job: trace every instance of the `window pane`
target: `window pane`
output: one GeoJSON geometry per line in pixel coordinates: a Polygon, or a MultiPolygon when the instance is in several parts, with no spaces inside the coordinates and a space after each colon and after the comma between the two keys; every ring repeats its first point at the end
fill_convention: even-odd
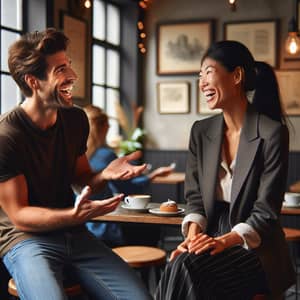
{"type": "Polygon", "coordinates": [[[1,30],[1,71],[9,71],[8,68],[7,60],[8,58],[8,49],[13,42],[17,40],[20,36],[19,34],[15,33],[5,30],[1,30]]]}
{"type": "Polygon", "coordinates": [[[117,143],[117,142],[120,138],[119,133],[119,123],[117,120],[118,114],[117,116],[116,108],[116,104],[119,103],[120,95],[119,90],[107,89],[106,92],[107,97],[106,110],[107,113],[110,118],[110,128],[107,135],[107,140],[108,144],[112,146],[117,143]]]}
{"type": "Polygon", "coordinates": [[[105,6],[103,2],[104,1],[96,0],[94,1],[93,18],[93,37],[97,39],[104,40],[105,40],[105,21],[106,23],[105,14],[105,6]]]}
{"type": "Polygon", "coordinates": [[[105,107],[105,89],[103,87],[93,86],[92,95],[92,103],[97,106],[104,109],[105,107]]]}
{"type": "Polygon", "coordinates": [[[18,104],[21,100],[21,95],[20,91],[17,87],[16,89],[16,84],[12,78],[11,76],[2,74],[4,75],[1,75],[1,113],[4,113],[8,111],[18,104]]]}
{"type": "Polygon", "coordinates": [[[105,56],[105,52],[104,48],[96,45],[94,45],[93,48],[93,82],[99,84],[104,84],[105,82],[105,59],[104,61],[105,56]]]}
{"type": "Polygon", "coordinates": [[[119,10],[116,6],[110,5],[108,5],[107,8],[107,41],[113,44],[118,45],[120,44],[120,14],[119,10]]]}
{"type": "Polygon", "coordinates": [[[11,0],[7,1],[3,0],[2,2],[1,0],[1,25],[11,28],[19,30],[22,30],[22,0],[11,0]]]}
{"type": "Polygon", "coordinates": [[[106,92],[107,100],[107,105],[106,110],[109,116],[116,118],[117,118],[116,107],[116,103],[119,103],[120,101],[120,95],[118,90],[111,89],[107,89],[107,94],[106,92]]]}
{"type": "Polygon", "coordinates": [[[107,85],[111,86],[112,87],[119,87],[120,85],[120,60],[119,53],[113,50],[108,50],[107,53],[107,66],[109,66],[109,68],[107,70],[107,85]]]}

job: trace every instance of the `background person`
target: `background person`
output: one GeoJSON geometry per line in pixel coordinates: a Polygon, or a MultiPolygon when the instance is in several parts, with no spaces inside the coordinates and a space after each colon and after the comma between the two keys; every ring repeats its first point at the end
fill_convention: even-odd
{"type": "MultiPolygon", "coordinates": [[[[88,118],[90,129],[87,145],[87,155],[91,167],[93,171],[98,172],[104,169],[112,161],[118,157],[112,149],[106,145],[106,138],[109,127],[109,120],[107,115],[100,107],[89,105],[84,108],[88,118]]],[[[156,244],[160,236],[160,228],[149,225],[140,226],[122,225],[110,222],[87,222],[87,227],[94,235],[107,243],[108,245],[113,246],[124,244],[136,244],[151,245],[156,244]]],[[[145,175],[141,175],[128,180],[119,180],[109,181],[107,187],[100,192],[93,196],[94,199],[102,199],[110,197],[114,194],[122,193],[127,195],[132,194],[141,194],[145,193],[145,189],[156,176],[166,176],[172,172],[173,168],[169,166],[160,167],[145,175]]]]}
{"type": "MultiPolygon", "coordinates": [[[[182,229],[186,238],[171,255],[171,262],[167,266],[156,293],[156,299],[170,300],[168,299],[252,299],[254,295],[267,292],[272,300],[281,295],[295,280],[295,273],[292,266],[286,241],[280,222],[280,213],[286,184],[288,161],[288,132],[281,110],[276,112],[278,121],[273,120],[254,108],[247,100],[247,92],[255,89],[258,96],[263,85],[255,87],[256,75],[255,62],[250,52],[243,44],[233,41],[221,41],[211,45],[202,58],[199,87],[206,97],[207,105],[212,109],[222,109],[223,113],[207,119],[195,122],[191,130],[185,182],[185,195],[187,202],[187,214],[183,220],[182,229]]],[[[281,100],[275,95],[272,101],[276,106],[281,100]]],[[[256,96],[255,102],[265,102],[265,98],[256,96]]],[[[275,85],[271,88],[276,90],[279,86],[275,85]]]]}
{"type": "Polygon", "coordinates": [[[29,33],[23,36],[10,47],[8,63],[11,74],[25,96],[23,103],[0,118],[0,253],[6,267],[14,279],[21,300],[48,299],[62,300],[66,298],[63,286],[63,272],[67,267],[92,299],[151,299],[150,295],[132,269],[100,241],[95,239],[85,228],[84,223],[91,218],[111,212],[115,209],[123,197],[123,194],[101,201],[92,201],[88,199],[91,193],[97,192],[110,179],[128,179],[139,174],[145,169],[145,165],[133,166],[128,162],[139,158],[140,153],[134,153],[126,157],[117,159],[108,165],[102,172],[92,173],[85,154],[88,134],[88,123],[85,113],[80,109],[73,106],[72,92],[77,76],[71,66],[71,60],[66,54],[68,39],[63,33],[53,29],[48,29],[42,32],[29,33]],[[74,205],[72,185],[80,193],[74,205]]]}

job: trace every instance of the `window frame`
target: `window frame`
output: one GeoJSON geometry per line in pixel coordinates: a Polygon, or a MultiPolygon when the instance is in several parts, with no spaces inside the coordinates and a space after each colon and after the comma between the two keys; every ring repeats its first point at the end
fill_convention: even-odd
{"type": "MultiPolygon", "coordinates": [[[[0,54],[2,50],[2,37],[3,31],[15,33],[20,35],[21,36],[26,32],[27,18],[27,13],[26,15],[27,7],[28,5],[27,0],[21,0],[22,2],[21,6],[22,22],[21,27],[22,27],[19,31],[19,29],[9,27],[2,25],[1,14],[1,12],[2,2],[7,0],[0,0],[0,54]]],[[[0,64],[0,114],[6,113],[2,111],[2,76],[5,75],[11,76],[9,71],[2,70],[2,66],[0,64]]],[[[19,89],[20,97],[23,100],[23,96],[20,90],[19,89]]]]}

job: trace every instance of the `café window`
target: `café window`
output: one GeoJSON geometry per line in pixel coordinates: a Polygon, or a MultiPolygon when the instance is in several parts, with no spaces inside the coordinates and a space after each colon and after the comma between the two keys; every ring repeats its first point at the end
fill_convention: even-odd
{"type": "Polygon", "coordinates": [[[21,101],[21,94],[20,89],[16,88],[16,84],[12,78],[9,73],[7,61],[8,57],[8,49],[11,44],[19,38],[24,31],[23,12],[23,6],[24,4],[22,0],[0,0],[1,4],[0,23],[1,26],[0,31],[0,39],[1,59],[0,82],[0,113],[2,114],[6,112],[12,108],[21,101]]]}
{"type": "Polygon", "coordinates": [[[93,19],[92,34],[93,38],[92,43],[92,104],[98,106],[106,111],[109,117],[110,127],[107,138],[108,140],[119,133],[119,126],[116,117],[116,103],[119,103],[120,99],[120,51],[121,53],[120,38],[121,34],[120,21],[121,16],[119,7],[105,0],[93,0],[93,19]]]}

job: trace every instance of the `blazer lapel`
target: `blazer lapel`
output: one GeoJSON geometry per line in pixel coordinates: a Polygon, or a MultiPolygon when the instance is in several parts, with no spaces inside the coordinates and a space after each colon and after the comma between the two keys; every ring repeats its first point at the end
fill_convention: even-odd
{"type": "Polygon", "coordinates": [[[208,220],[212,219],[211,217],[213,213],[214,203],[215,197],[216,183],[218,176],[218,169],[220,161],[220,153],[221,145],[223,137],[223,125],[224,127],[223,115],[219,115],[212,123],[203,138],[203,149],[207,149],[203,153],[202,161],[203,163],[203,167],[202,172],[205,170],[205,173],[202,173],[202,191],[203,201],[205,209],[207,214],[208,220]]]}
{"type": "Polygon", "coordinates": [[[238,196],[244,182],[252,165],[255,158],[256,153],[260,143],[260,140],[258,132],[258,115],[253,109],[249,103],[241,134],[237,155],[236,162],[236,166],[234,173],[232,185],[231,196],[231,209],[238,196]]]}

